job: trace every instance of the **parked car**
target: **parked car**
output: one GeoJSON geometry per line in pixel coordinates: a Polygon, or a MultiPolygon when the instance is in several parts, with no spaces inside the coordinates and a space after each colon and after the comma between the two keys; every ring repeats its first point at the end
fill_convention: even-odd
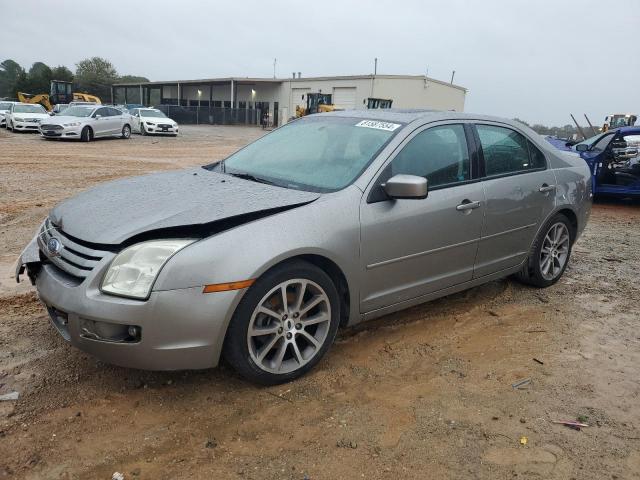
{"type": "Polygon", "coordinates": [[[40,133],[43,138],[63,138],[81,140],[87,142],[96,138],[114,136],[129,139],[131,134],[130,116],[115,108],[95,104],[88,105],[69,106],[61,115],[57,115],[40,124],[40,133]]]}
{"type": "Polygon", "coordinates": [[[53,108],[51,112],[52,115],[59,115],[65,110],[69,107],[69,104],[64,104],[60,103],[62,104],[57,104],[53,106],[53,108]]]}
{"type": "Polygon", "coordinates": [[[604,195],[624,197],[640,197],[640,126],[618,128],[596,135],[572,147],[587,163],[592,173],[593,191],[595,195],[604,195]]]}
{"type": "Polygon", "coordinates": [[[526,126],[509,120],[451,112],[407,112],[388,110],[338,111],[303,117],[273,131],[216,164],[119,180],[85,191],[55,207],[17,262],[16,278],[26,270],[48,310],[54,327],[70,344],[113,364],[153,370],[205,368],[217,365],[221,355],[243,376],[257,383],[274,384],[294,379],[311,369],[328,350],[340,326],[351,325],[513,274],[537,288],[555,284],[566,269],[574,242],[583,231],[591,209],[590,171],[581,159],[559,152],[526,126]]]}
{"type": "Polygon", "coordinates": [[[132,126],[133,132],[144,135],[153,134],[166,134],[174,136],[178,134],[179,128],[177,123],[165,115],[162,111],[151,108],[136,108],[130,111],[132,118],[132,126]]]}
{"type": "Polygon", "coordinates": [[[6,129],[6,123],[5,116],[8,112],[11,106],[12,105],[17,102],[9,101],[0,101],[0,127],[5,127],[6,129]]]}
{"type": "Polygon", "coordinates": [[[11,105],[8,111],[5,115],[6,128],[15,132],[26,131],[38,131],[39,124],[41,120],[49,118],[49,115],[45,108],[38,104],[29,104],[16,102],[11,105]]]}

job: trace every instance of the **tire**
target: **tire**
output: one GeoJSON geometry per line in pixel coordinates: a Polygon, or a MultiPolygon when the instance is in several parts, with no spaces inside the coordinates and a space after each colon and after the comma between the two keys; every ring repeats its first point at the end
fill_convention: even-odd
{"type": "Polygon", "coordinates": [[[575,234],[571,222],[564,214],[555,214],[540,231],[533,244],[529,255],[521,271],[516,274],[516,278],[523,283],[541,288],[546,288],[556,283],[562,276],[569,262],[575,234]]]}
{"type": "Polygon", "coordinates": [[[276,385],[296,379],[312,369],[321,359],[333,343],[338,329],[340,316],[340,304],[337,290],[331,278],[321,269],[307,262],[297,261],[278,265],[260,277],[248,290],[236,309],[227,331],[223,351],[224,358],[237,372],[251,382],[263,385],[276,385]],[[283,297],[287,298],[287,308],[283,308],[283,297]],[[262,329],[265,333],[252,333],[262,329]],[[282,285],[287,295],[282,295],[282,285]],[[263,312],[270,311],[271,315],[263,312]]]}
{"type": "Polygon", "coordinates": [[[93,132],[91,128],[87,126],[86,126],[82,129],[80,139],[81,137],[81,141],[85,142],[89,142],[94,139],[93,138],[93,132]]]}
{"type": "Polygon", "coordinates": [[[121,136],[121,138],[129,140],[131,136],[131,127],[127,124],[125,124],[122,129],[121,136]]]}
{"type": "Polygon", "coordinates": [[[13,128],[9,126],[9,122],[7,119],[6,125],[6,129],[9,131],[13,131],[13,128]]]}
{"type": "Polygon", "coordinates": [[[141,123],[140,127],[140,131],[141,135],[145,136],[148,135],[148,134],[143,124],[141,123]]]}

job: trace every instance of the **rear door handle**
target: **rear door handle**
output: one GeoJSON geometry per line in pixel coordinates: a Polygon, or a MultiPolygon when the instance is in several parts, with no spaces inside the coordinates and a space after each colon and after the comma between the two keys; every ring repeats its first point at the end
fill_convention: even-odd
{"type": "Polygon", "coordinates": [[[554,190],[557,187],[554,185],[549,185],[545,183],[539,188],[539,192],[544,193],[546,193],[554,190]]]}
{"type": "Polygon", "coordinates": [[[456,210],[461,211],[465,211],[475,209],[480,207],[480,201],[471,201],[467,199],[466,199],[462,201],[462,203],[456,206],[456,210]]]}

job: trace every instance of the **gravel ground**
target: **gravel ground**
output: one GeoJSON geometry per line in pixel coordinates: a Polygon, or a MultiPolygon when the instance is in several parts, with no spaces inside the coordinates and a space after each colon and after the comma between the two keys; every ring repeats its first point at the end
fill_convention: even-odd
{"type": "Polygon", "coordinates": [[[44,141],[32,134],[13,134],[0,129],[0,240],[4,246],[0,258],[0,395],[19,390],[20,400],[0,402],[0,478],[110,479],[114,471],[122,472],[126,479],[241,478],[251,479],[420,478],[483,479],[640,479],[640,319],[638,271],[640,264],[640,206],[636,203],[598,202],[562,281],[547,290],[535,290],[508,280],[498,281],[341,332],[334,348],[309,376],[287,385],[262,389],[249,385],[224,366],[216,370],[160,373],[138,371],[108,366],[65,344],[52,328],[32,289],[9,278],[12,263],[49,209],[58,201],[92,185],[112,178],[205,163],[218,159],[263,133],[258,129],[235,127],[185,127],[181,138],[137,137],[128,140],[103,140],[88,144],[44,141]],[[579,418],[590,425],[579,432],[552,422],[579,418]],[[513,389],[511,385],[524,377],[533,380],[522,389],[513,389]]]}

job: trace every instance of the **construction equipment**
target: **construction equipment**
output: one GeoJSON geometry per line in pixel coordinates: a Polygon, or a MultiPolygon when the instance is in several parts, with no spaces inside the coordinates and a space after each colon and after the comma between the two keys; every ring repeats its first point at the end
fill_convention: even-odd
{"type": "Polygon", "coordinates": [[[30,94],[22,92],[17,92],[17,97],[19,102],[24,103],[35,104],[39,104],[43,106],[47,111],[51,111],[53,107],[47,94],[30,94]]]}
{"type": "Polygon", "coordinates": [[[628,126],[634,126],[638,118],[637,114],[613,114],[605,116],[605,121],[602,128],[602,132],[606,132],[610,129],[628,126]]]}
{"type": "Polygon", "coordinates": [[[303,98],[306,96],[306,108],[296,104],[296,117],[300,117],[311,114],[317,113],[330,112],[336,110],[335,106],[332,103],[332,95],[320,93],[306,93],[303,98]]]}
{"type": "Polygon", "coordinates": [[[366,102],[367,106],[367,109],[388,109],[392,107],[393,100],[391,99],[369,98],[368,97],[366,102]]]}
{"type": "Polygon", "coordinates": [[[66,104],[77,101],[87,102],[101,104],[100,98],[96,96],[80,92],[73,92],[73,86],[72,82],[56,80],[52,80],[50,84],[50,94],[30,94],[22,92],[17,92],[18,100],[23,103],[40,104],[49,111],[53,110],[53,105],[60,104],[66,104]]]}

